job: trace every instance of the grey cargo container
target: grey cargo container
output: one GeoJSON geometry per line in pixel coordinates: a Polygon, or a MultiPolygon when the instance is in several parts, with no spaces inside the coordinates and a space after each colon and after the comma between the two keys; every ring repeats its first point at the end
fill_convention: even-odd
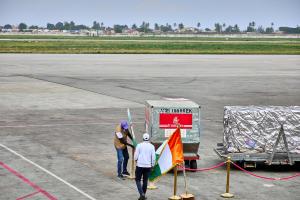
{"type": "Polygon", "coordinates": [[[196,160],[199,159],[198,151],[200,143],[200,106],[197,104],[189,100],[146,100],[145,115],[145,120],[146,130],[150,135],[150,139],[157,149],[173,132],[176,128],[176,123],[180,124],[182,140],[183,144],[184,152],[185,163],[192,168],[197,168],[197,164],[196,160]]]}

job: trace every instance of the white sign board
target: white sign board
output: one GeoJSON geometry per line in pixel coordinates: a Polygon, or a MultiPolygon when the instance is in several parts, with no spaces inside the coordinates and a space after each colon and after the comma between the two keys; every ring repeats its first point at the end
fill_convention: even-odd
{"type": "MultiPolygon", "coordinates": [[[[165,129],[165,137],[167,138],[171,135],[173,134],[176,129],[165,129]]],[[[182,138],[186,138],[186,131],[187,133],[186,129],[180,129],[181,131],[181,136],[182,138]]]]}

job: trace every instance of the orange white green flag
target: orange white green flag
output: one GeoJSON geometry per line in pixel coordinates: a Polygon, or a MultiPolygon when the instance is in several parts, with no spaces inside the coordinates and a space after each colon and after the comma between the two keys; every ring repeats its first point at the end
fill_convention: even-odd
{"type": "Polygon", "coordinates": [[[156,151],[156,163],[153,169],[150,174],[149,179],[151,181],[153,181],[159,177],[165,174],[172,169],[175,165],[180,164],[184,162],[183,150],[183,146],[181,138],[180,128],[178,127],[175,131],[156,151]]]}

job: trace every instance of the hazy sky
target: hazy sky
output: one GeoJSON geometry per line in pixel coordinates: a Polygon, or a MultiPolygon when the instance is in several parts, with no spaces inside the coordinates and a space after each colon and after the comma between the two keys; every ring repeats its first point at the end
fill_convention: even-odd
{"type": "Polygon", "coordinates": [[[150,22],[151,27],[156,22],[160,24],[170,23],[170,24],[183,22],[186,26],[195,26],[200,21],[202,29],[208,27],[212,28],[216,22],[231,24],[238,24],[241,28],[245,28],[250,21],[255,21],[257,25],[270,26],[270,22],[274,22],[275,27],[284,26],[288,26],[295,27],[300,24],[300,0],[0,0],[0,25],[8,24],[17,24],[21,22],[25,22],[29,25],[36,25],[45,26],[47,22],[55,23],[59,21],[73,21],[77,24],[91,25],[94,20],[102,22],[106,25],[121,24],[126,24],[131,25],[134,23],[140,25],[142,21],[150,22]]]}

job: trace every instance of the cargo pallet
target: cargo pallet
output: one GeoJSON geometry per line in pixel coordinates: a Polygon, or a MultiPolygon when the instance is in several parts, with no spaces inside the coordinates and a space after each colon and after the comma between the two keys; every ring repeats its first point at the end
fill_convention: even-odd
{"type": "Polygon", "coordinates": [[[294,165],[296,161],[297,162],[300,162],[300,154],[296,153],[290,153],[289,150],[284,131],[283,126],[281,126],[281,128],[272,152],[270,153],[263,152],[259,153],[244,152],[239,153],[237,152],[231,153],[227,152],[227,151],[223,143],[219,143],[217,144],[217,148],[214,148],[214,150],[219,157],[223,159],[227,159],[229,156],[233,162],[237,162],[238,163],[243,164],[244,168],[255,167],[257,162],[264,163],[267,165],[294,165]],[[276,152],[276,149],[278,145],[281,138],[282,136],[284,143],[286,151],[287,152],[276,152]]]}

